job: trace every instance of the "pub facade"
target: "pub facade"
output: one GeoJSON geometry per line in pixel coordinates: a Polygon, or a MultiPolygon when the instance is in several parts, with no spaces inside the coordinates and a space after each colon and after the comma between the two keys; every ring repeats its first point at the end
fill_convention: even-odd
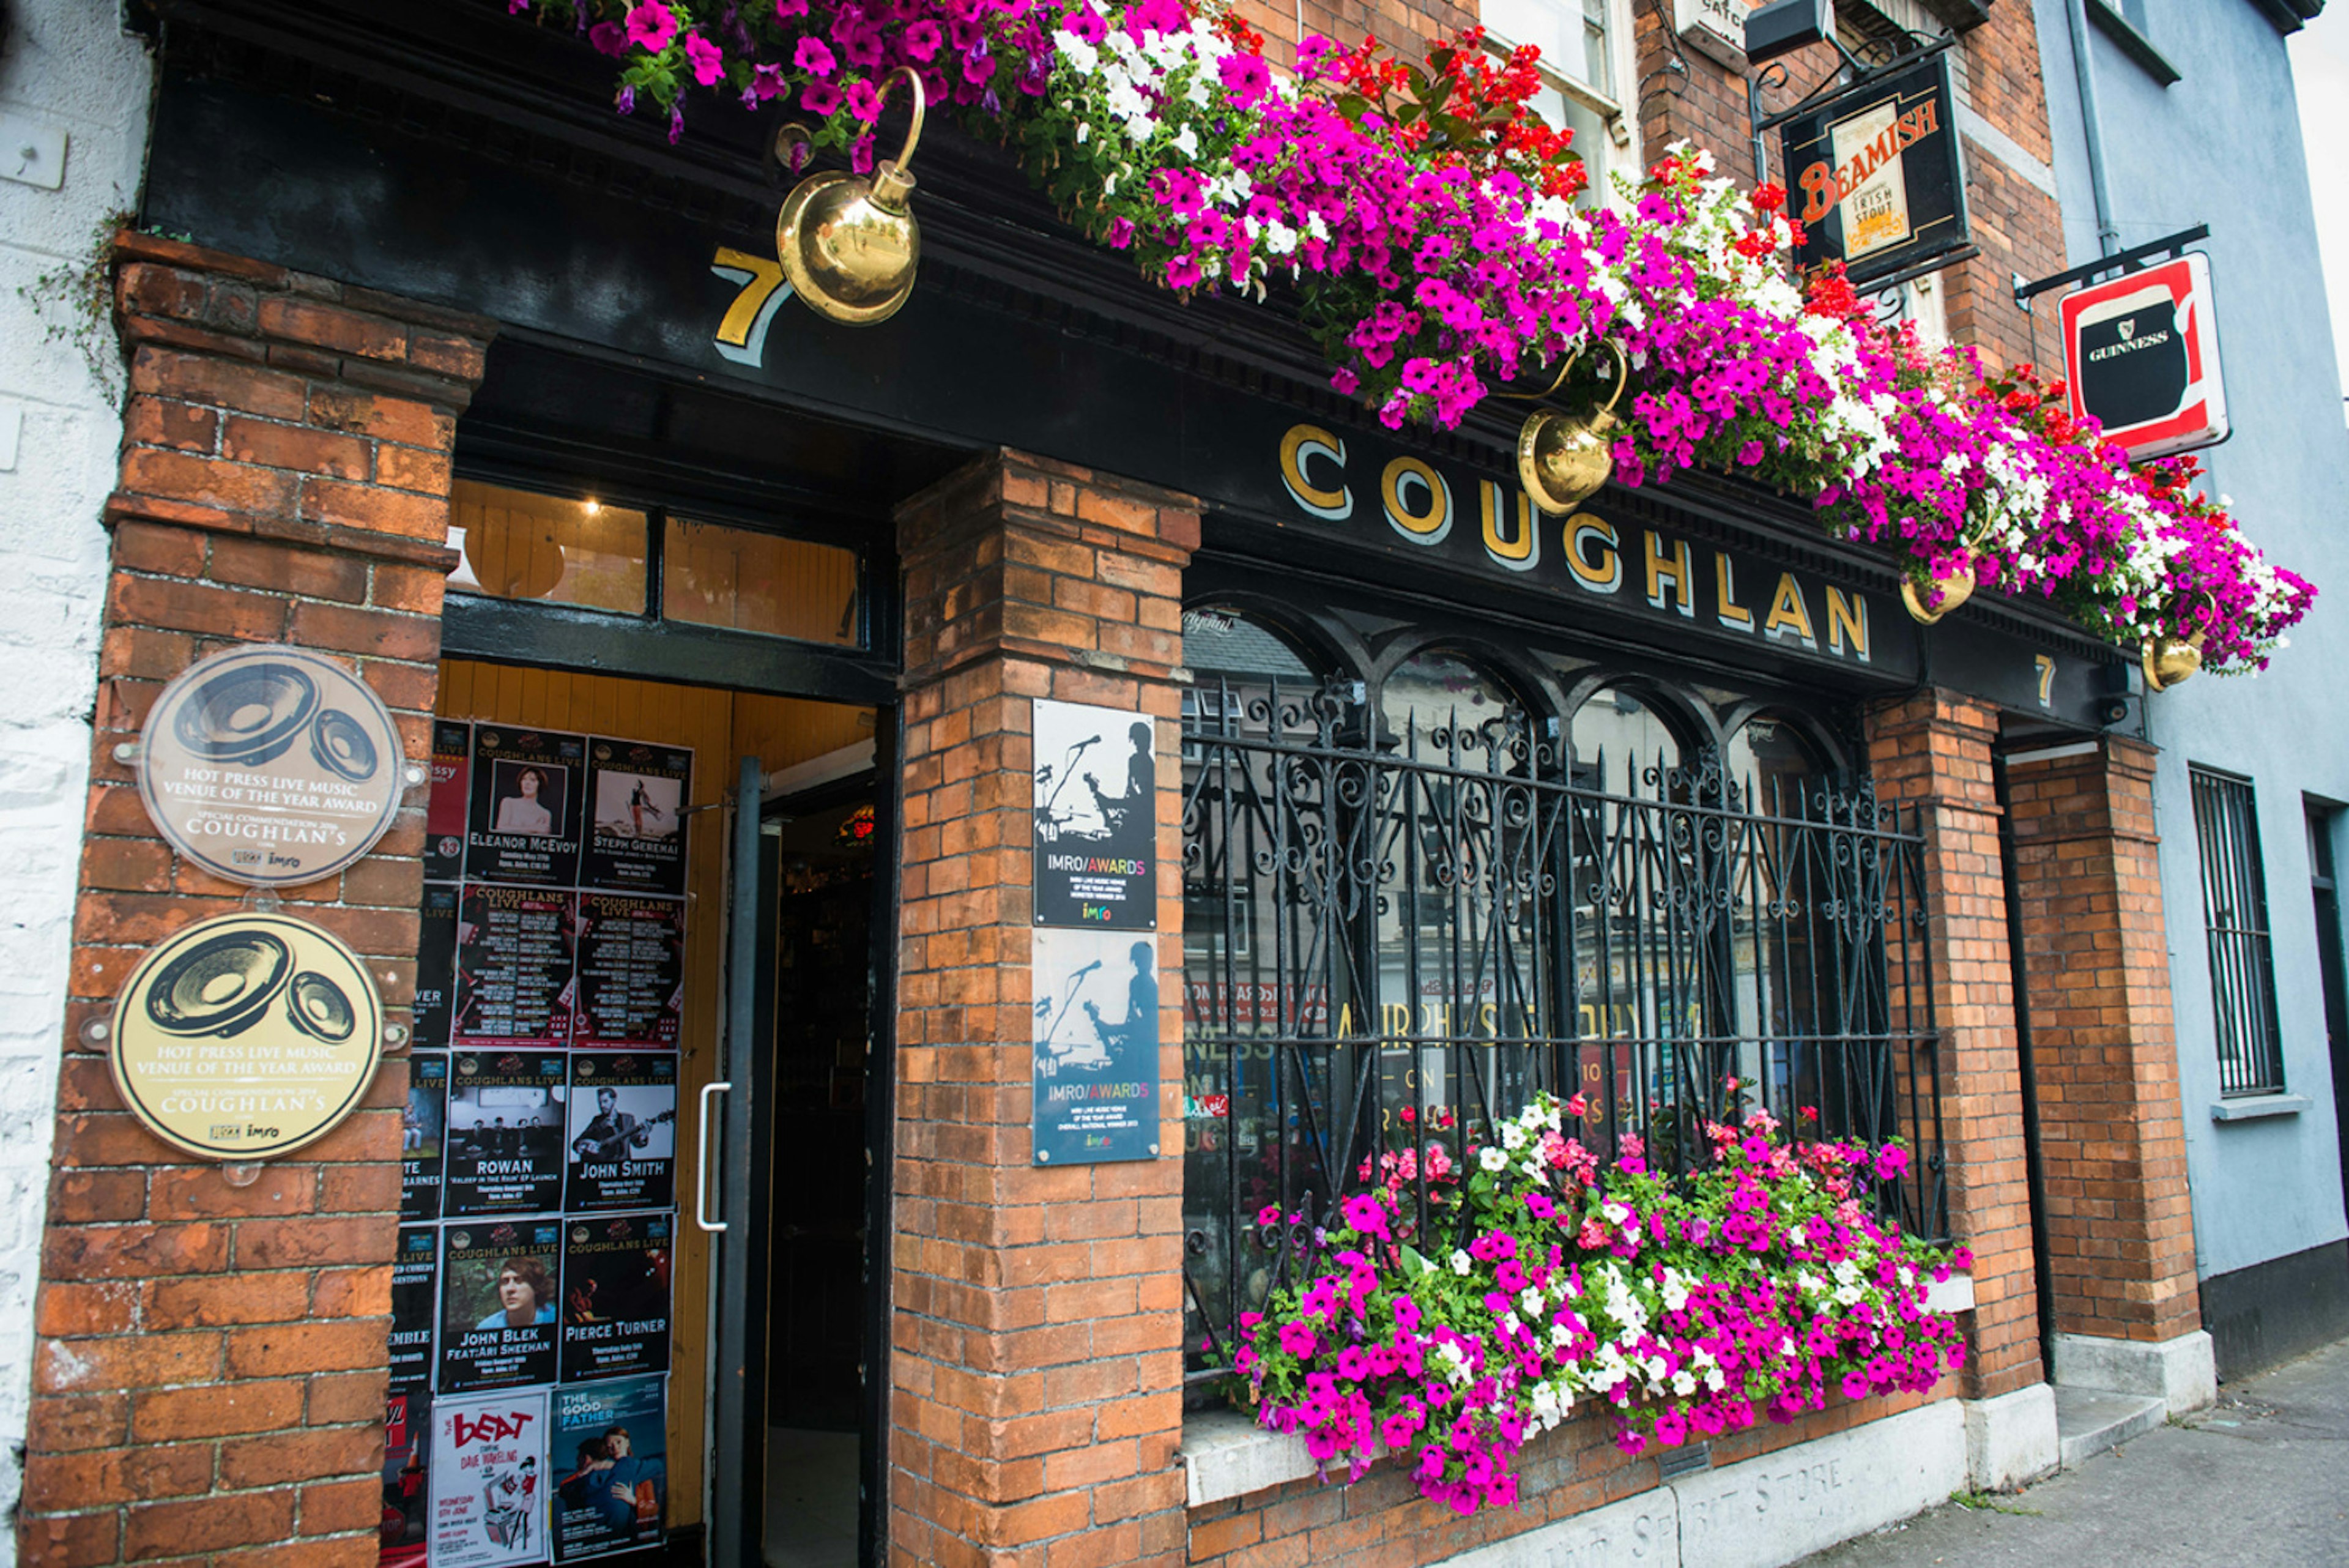
{"type": "MultiPolygon", "coordinates": [[[[1824,535],[1806,498],[1704,471],[1540,511],[1518,483],[1516,413],[1392,429],[1339,394],[1293,306],[1166,296],[1070,228],[1005,150],[933,123],[920,147],[920,270],[904,307],[874,326],[823,319],[778,260],[774,117],[707,111],[678,138],[609,111],[612,63],[574,35],[462,0],[397,7],[155,0],[153,125],[138,219],[113,244],[115,319],[129,362],[43,1247],[18,1550],[27,1563],[248,1560],[486,1566],[612,1556],[721,1564],[1547,1561],[1782,1563],[1971,1487],[2010,1486],[2056,1463],[2051,1325],[2094,1343],[2075,1380],[2186,1410],[2208,1400],[2147,802],[2158,769],[2133,655],[1994,592],[1925,625],[1887,551],[1824,535]],[[1963,1364],[1935,1382],[1682,1445],[1627,1452],[1594,1405],[1525,1449],[1517,1506],[1459,1517],[1390,1461],[1353,1482],[1231,1407],[1229,1373],[1254,1312],[1361,1170],[1556,1092],[1594,1149],[1686,1151],[1725,1083],[1732,1106],[1912,1154],[1878,1199],[1900,1230],[1971,1255],[1931,1296],[1963,1329],[1963,1364]],[[164,739],[252,767],[281,719],[306,778],[404,761],[378,840],[324,878],[264,875],[273,829],[207,863],[165,840],[164,739]],[[171,947],[212,919],[316,927],[360,961],[384,1015],[347,1114],[281,1153],[257,1126],[274,1107],[173,1078],[174,1053],[233,1045],[250,994],[304,1061],[353,1037],[307,949],[171,947]],[[2109,1212],[2047,1208],[2035,1151],[2119,1127],[2109,1212]],[[226,684],[212,659],[252,643],[296,673],[226,684]],[[308,707],[342,670],[382,711],[362,754],[367,700],[308,707]],[[2095,939],[2028,961],[2024,939],[2055,923],[2095,939]],[[134,1065],[126,1019],[163,1043],[134,1065]]],[[[1622,165],[1684,133],[1736,147],[1729,72],[1628,6],[1599,30],[1615,97],[1559,90],[1622,165]]],[[[1900,289],[1904,307],[2001,355],[2017,349],[1996,279],[2061,247],[2059,215],[1976,155],[1969,188],[2004,205],[1983,254],[1900,289]]],[[[1960,92],[2028,142],[2029,10],[2002,5],[1959,36],[1960,92]]]]}

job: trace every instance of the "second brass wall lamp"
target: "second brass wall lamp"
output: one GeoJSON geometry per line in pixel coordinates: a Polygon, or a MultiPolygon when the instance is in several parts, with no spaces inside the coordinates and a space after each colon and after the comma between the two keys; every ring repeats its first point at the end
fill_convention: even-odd
{"type": "MultiPolygon", "coordinates": [[[[846,325],[875,325],[895,314],[910,296],[919,261],[919,231],[908,200],[916,184],[908,169],[923,129],[926,95],[913,68],[900,66],[882,82],[882,97],[902,78],[912,92],[912,117],[906,139],[895,161],[883,161],[871,179],[835,170],[802,180],[786,197],[777,221],[777,260],[798,297],[820,317],[846,325]]],[[[794,125],[777,137],[776,155],[792,168],[791,141],[805,133],[794,125]]]]}

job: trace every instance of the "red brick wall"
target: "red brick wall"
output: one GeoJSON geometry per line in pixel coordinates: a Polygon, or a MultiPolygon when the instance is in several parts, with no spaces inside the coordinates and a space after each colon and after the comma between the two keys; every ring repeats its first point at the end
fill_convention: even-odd
{"type": "MultiPolygon", "coordinates": [[[[1969,220],[1981,256],[1950,271],[1946,310],[1951,337],[1981,348],[1987,369],[1997,369],[2034,359],[2033,327],[2013,298],[2013,278],[2039,278],[2064,268],[2062,214],[2055,200],[1975,143],[1965,148],[1969,220]]],[[[1988,21],[1966,35],[1962,46],[1967,96],[1975,112],[2043,165],[2052,161],[2052,144],[2033,8],[2027,5],[1992,5],[1988,21]]],[[[2036,332],[2035,358],[2044,368],[2061,369],[2060,341],[2044,327],[2036,332]]]]}
{"type": "MultiPolygon", "coordinates": [[[[1176,1560],[1182,1549],[1184,1481],[1174,1459],[1181,1428],[1181,1078],[1179,993],[1162,988],[1162,1158],[1145,1162],[1039,1168],[1030,1160],[1031,700],[1043,697],[1145,711],[1159,720],[1164,760],[1179,711],[1180,576],[1199,535],[1195,501],[1007,452],[984,459],[906,504],[897,524],[906,597],[902,905],[899,962],[890,1532],[893,1562],[1062,1568],[1176,1560]]],[[[1160,972],[1181,973],[1180,771],[1162,760],[1158,818],[1160,972]]]]}
{"type": "Polygon", "coordinates": [[[1974,1294],[1964,1387],[1969,1397],[1994,1397],[2042,1380],[2017,1039],[1992,748],[1999,725],[1995,708],[1944,691],[1930,690],[1876,709],[1868,715],[1870,763],[1879,799],[1921,809],[1927,836],[1927,882],[1932,992],[1940,1039],[1941,1110],[1951,1232],[1975,1253],[1974,1294]]]}
{"type": "MultiPolygon", "coordinates": [[[[427,755],[447,554],[443,545],[453,421],[481,373],[489,326],[149,236],[123,236],[117,297],[132,360],[120,483],[108,509],[115,531],[44,1262],[19,1545],[28,1564],[228,1562],[257,1567],[374,1563],[405,1065],[388,1061],[364,1108],[326,1138],[234,1188],[217,1167],[171,1151],[123,1110],[101,1055],[78,1040],[149,947],[186,924],[238,908],[245,891],[178,860],[154,831],[115,744],[133,738],[160,684],[212,649],[275,639],[358,657],[351,660],[398,718],[410,757],[427,755]]],[[[404,1019],[414,984],[421,802],[341,877],[284,892],[290,912],[330,929],[371,959],[393,1018],[404,1019]]]]}
{"type": "Polygon", "coordinates": [[[2056,1326],[2063,1333],[2161,1341],[2199,1329],[2200,1321],[2152,794],[2157,753],[2135,742],[2109,736],[2091,753],[2013,763],[2008,782],[2021,895],[2056,1326]]]}

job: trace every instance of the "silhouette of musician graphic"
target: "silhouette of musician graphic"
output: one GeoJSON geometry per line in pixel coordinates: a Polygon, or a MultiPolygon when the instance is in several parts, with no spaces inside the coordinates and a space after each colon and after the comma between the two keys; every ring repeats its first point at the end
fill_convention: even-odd
{"type": "Polygon", "coordinates": [[[1112,797],[1102,791],[1097,775],[1089,772],[1082,776],[1104,821],[1106,837],[1112,845],[1123,845],[1138,838],[1147,842],[1154,824],[1155,779],[1152,725],[1137,721],[1128,730],[1132,751],[1127,760],[1123,792],[1112,797]]]}

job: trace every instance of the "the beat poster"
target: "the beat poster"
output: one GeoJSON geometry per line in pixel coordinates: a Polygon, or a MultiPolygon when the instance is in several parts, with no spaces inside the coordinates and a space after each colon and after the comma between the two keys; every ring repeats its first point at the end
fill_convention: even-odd
{"type": "Polygon", "coordinates": [[[556,1370],[558,1283],[561,1262],[562,1220],[548,1218],[516,1221],[488,1220],[449,1224],[442,1231],[439,1390],[444,1394],[553,1382],[556,1370]]]}
{"type": "Polygon", "coordinates": [[[692,751],[597,737],[590,742],[587,796],[590,816],[580,887],[681,897],[686,889],[687,807],[690,794],[692,751]]]}
{"type": "Polygon", "coordinates": [[[672,1054],[575,1054],[572,1059],[568,1138],[569,1167],[564,1208],[572,1212],[669,1208],[673,1203],[678,1058],[672,1054]]]}
{"type": "Polygon", "coordinates": [[[449,1056],[440,1052],[419,1052],[409,1055],[409,1086],[402,1112],[401,1220],[429,1221],[440,1216],[445,1142],[449,1056]]]}
{"type": "Polygon", "coordinates": [[[453,881],[460,876],[464,856],[470,800],[471,726],[466,722],[442,720],[434,723],[430,768],[431,787],[427,814],[424,877],[428,882],[453,881]]]}
{"type": "Polygon", "coordinates": [[[391,1287],[391,1328],[389,1335],[390,1387],[396,1390],[429,1390],[435,1380],[433,1351],[439,1272],[439,1230],[431,1225],[403,1226],[398,1232],[391,1287]]]}
{"type": "Polygon", "coordinates": [[[473,728],[465,874],[469,880],[569,888],[577,885],[588,743],[585,736],[485,723],[473,728]]]}
{"type": "Polygon", "coordinates": [[[554,1540],[555,1561],[567,1562],[660,1544],[665,1535],[667,1497],[666,1378],[648,1376],[555,1390],[548,1468],[554,1475],[554,1540]]]}
{"type": "Polygon", "coordinates": [[[565,1224],[560,1377],[565,1383],[667,1371],[669,1362],[673,1221],[668,1214],[573,1217],[565,1224]]]}
{"type": "Polygon", "coordinates": [[[559,1210],[564,1172],[564,1138],[569,1058],[561,1052],[456,1053],[452,1055],[443,1180],[444,1211],[449,1218],[506,1214],[552,1213],[559,1210]]]}
{"type": "Polygon", "coordinates": [[[573,976],[575,917],[574,896],[567,891],[492,886],[469,881],[462,888],[456,926],[456,1002],[450,1038],[454,1044],[503,1044],[559,1047],[569,1044],[574,993],[573,976]]]}
{"type": "Polygon", "coordinates": [[[430,1503],[429,1561],[432,1568],[491,1568],[546,1562],[550,1550],[545,1458],[547,1449],[549,1395],[543,1389],[466,1400],[437,1399],[431,1407],[433,1438],[429,1471],[430,1503]]]}

